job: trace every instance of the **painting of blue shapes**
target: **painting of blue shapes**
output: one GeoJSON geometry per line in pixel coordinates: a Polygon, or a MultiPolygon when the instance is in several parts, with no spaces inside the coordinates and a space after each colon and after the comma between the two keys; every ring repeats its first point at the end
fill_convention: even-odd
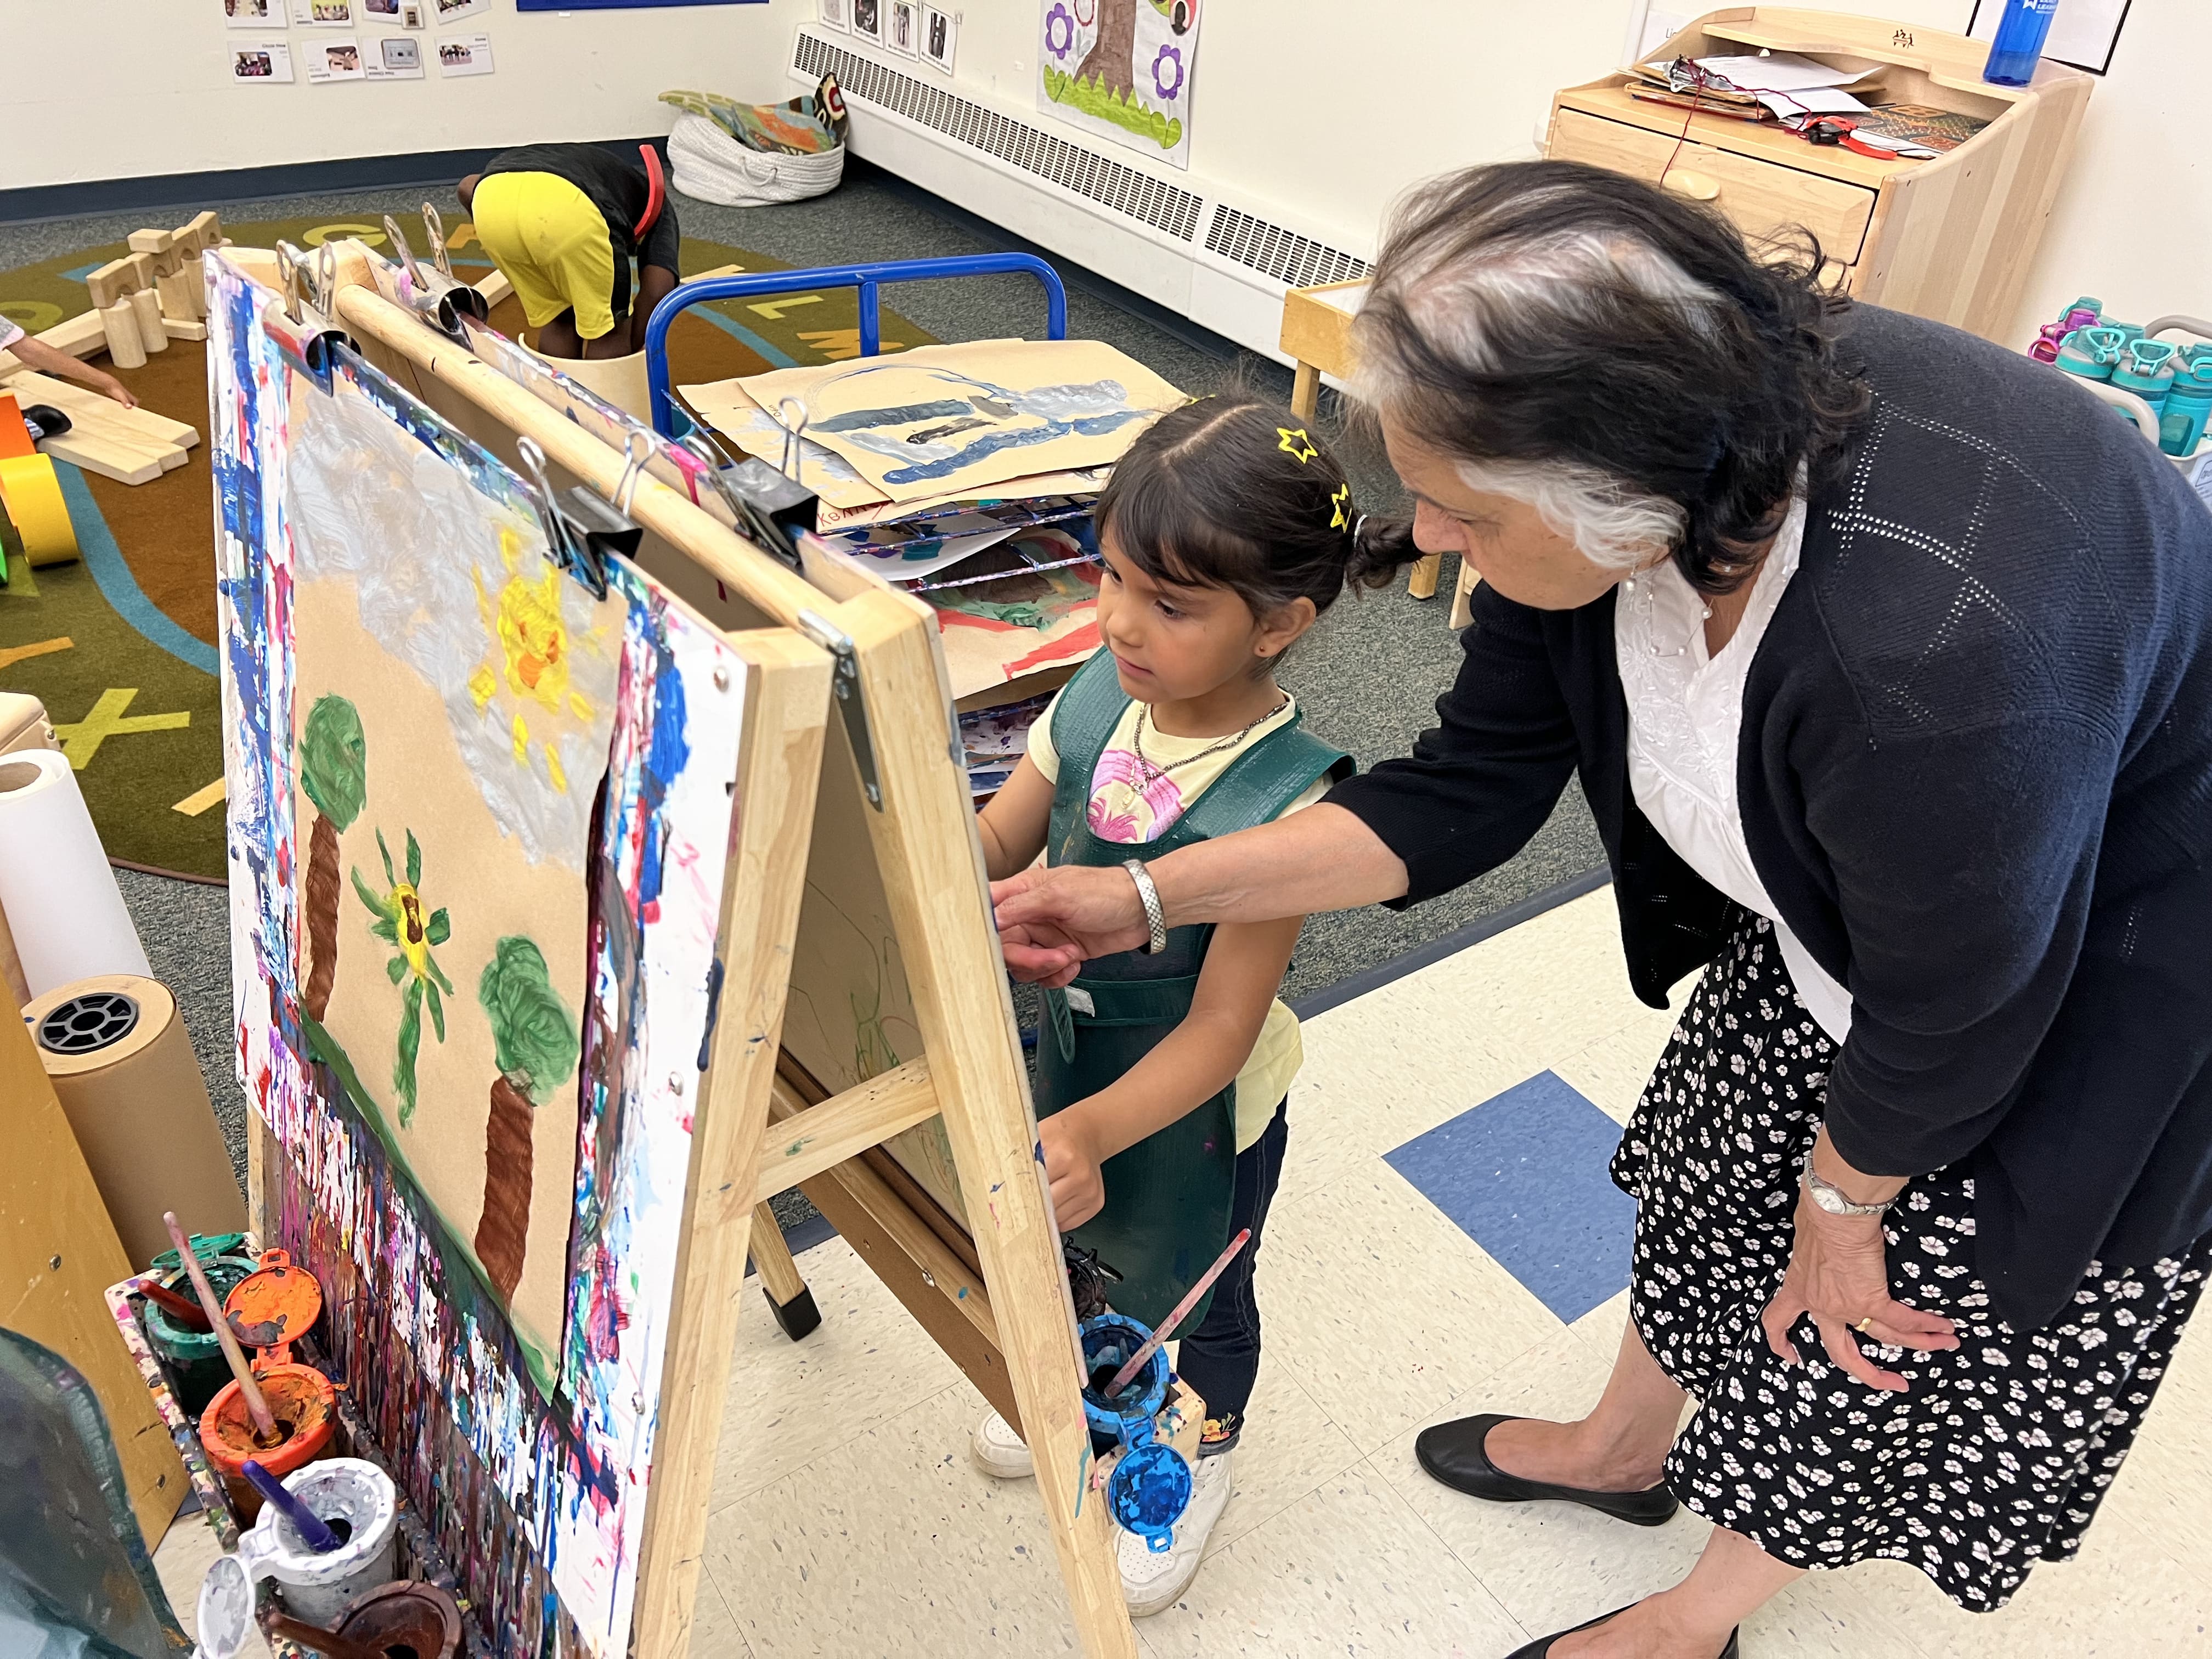
{"type": "Polygon", "coordinates": [[[1613,1183],[1607,1170],[1621,1128],[1579,1091],[1547,1070],[1389,1152],[1387,1161],[1564,1322],[1576,1320],[1627,1287],[1636,1203],[1613,1183]]]}

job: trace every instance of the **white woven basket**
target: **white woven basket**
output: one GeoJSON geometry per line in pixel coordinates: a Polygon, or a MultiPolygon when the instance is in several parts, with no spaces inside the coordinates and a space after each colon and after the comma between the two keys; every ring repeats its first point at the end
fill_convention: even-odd
{"type": "Polygon", "coordinates": [[[827,192],[840,182],[846,153],[844,145],[819,155],[787,155],[756,151],[740,143],[709,118],[685,112],[677,117],[667,142],[674,188],[685,196],[726,206],[751,206],[796,201],[827,192]]]}

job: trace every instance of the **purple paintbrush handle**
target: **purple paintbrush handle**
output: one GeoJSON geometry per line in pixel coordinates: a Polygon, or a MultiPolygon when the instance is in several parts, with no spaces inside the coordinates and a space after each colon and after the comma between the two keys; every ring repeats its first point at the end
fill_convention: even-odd
{"type": "Polygon", "coordinates": [[[257,1460],[248,1459],[243,1464],[243,1473],[263,1497],[291,1522],[310,1548],[319,1553],[331,1553],[341,1547],[337,1535],[257,1460]]]}

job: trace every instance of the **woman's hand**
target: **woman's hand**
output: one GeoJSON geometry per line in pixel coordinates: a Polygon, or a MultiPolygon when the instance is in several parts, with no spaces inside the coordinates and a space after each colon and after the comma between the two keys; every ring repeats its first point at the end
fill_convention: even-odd
{"type": "Polygon", "coordinates": [[[1101,1167],[1104,1158],[1092,1132],[1089,1116],[1079,1102],[1040,1121],[1039,1134],[1056,1224],[1061,1232],[1073,1231],[1097,1215],[1103,1206],[1105,1196],[1101,1167]]]}
{"type": "Polygon", "coordinates": [[[1030,869],[991,885],[991,895],[1006,965],[1015,979],[1053,988],[1073,981],[1085,960],[1139,947],[1150,938],[1140,897],[1129,872],[1120,868],[1065,866],[1030,869]]]}
{"type": "Polygon", "coordinates": [[[1901,1376],[1879,1368],[1863,1352],[1856,1336],[1862,1333],[1875,1343],[1928,1352],[1959,1346],[1952,1321],[1901,1304],[1889,1295],[1881,1217],[1832,1216],[1801,1190],[1793,1253],[1781,1289],[1761,1318],[1769,1346],[1786,1363],[1796,1364],[1801,1358],[1788,1333],[1801,1314],[1811,1314],[1829,1357],[1847,1374],[1877,1390],[1905,1392],[1908,1384],[1901,1376]]]}

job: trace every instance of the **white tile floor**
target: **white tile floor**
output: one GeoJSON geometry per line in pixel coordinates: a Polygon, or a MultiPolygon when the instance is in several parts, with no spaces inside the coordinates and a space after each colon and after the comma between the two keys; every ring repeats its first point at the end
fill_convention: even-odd
{"type": "MultiPolygon", "coordinates": [[[[1584,1410],[1601,1389],[1622,1327],[1625,1295],[1565,1326],[1387,1164],[1384,1152],[1547,1067],[1621,1120],[1665,1042],[1670,1018],[1636,1003],[1624,982],[1611,893],[1603,890],[1312,1021],[1260,1280],[1268,1349],[1230,1502],[1197,1582],[1182,1602],[1138,1626],[1147,1659],[1253,1655],[1487,1659],[1671,1582],[1695,1559],[1705,1525],[1685,1514],[1660,1529],[1630,1528],[1565,1506],[1492,1507],[1449,1492],[1419,1472],[1411,1443],[1425,1424],[1485,1409],[1552,1415],[1584,1410]]],[[[1031,1488],[977,1473],[965,1447],[982,1401],[841,1240],[800,1258],[824,1322],[795,1346],[750,1301],[741,1330],[708,1534],[697,1659],[950,1659],[1074,1652],[1056,1566],[1031,1488]]],[[[2079,1562],[2039,1569],[2009,1609],[1979,1618],[1960,1612],[1911,1569],[1882,1563],[1802,1579],[1746,1627],[1747,1659],[2163,1659],[2212,1650],[2212,1338],[2191,1336],[2079,1562]]]]}

